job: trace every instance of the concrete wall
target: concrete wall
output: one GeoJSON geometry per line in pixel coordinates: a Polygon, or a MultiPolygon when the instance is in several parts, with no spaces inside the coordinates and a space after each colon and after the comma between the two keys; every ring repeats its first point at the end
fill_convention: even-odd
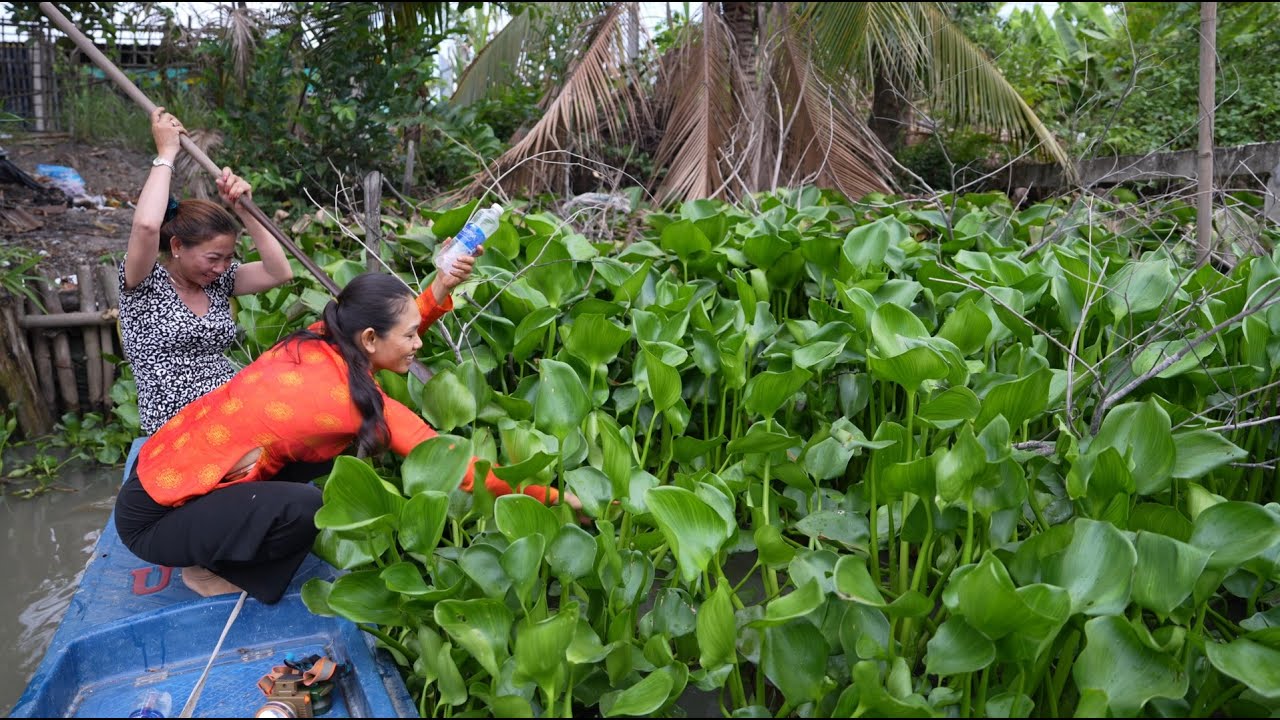
{"type": "MultiPolygon", "coordinates": [[[[1061,166],[1052,164],[1032,165],[1015,167],[992,178],[993,187],[1012,193],[1020,187],[1030,191],[1059,192],[1070,187],[1097,188],[1132,182],[1154,182],[1196,183],[1196,150],[1175,152],[1099,158],[1082,162],[1077,165],[1080,181],[1078,185],[1066,183],[1061,166]]],[[[1214,152],[1215,183],[1232,187],[1247,187],[1266,191],[1265,215],[1270,221],[1280,223],[1280,141],[1216,148],[1214,152]]]]}

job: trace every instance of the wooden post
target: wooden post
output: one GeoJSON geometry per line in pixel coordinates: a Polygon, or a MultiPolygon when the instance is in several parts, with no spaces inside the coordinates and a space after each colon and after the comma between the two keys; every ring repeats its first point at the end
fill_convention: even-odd
{"type": "Polygon", "coordinates": [[[1196,259],[1198,267],[1208,263],[1213,249],[1213,198],[1212,193],[1214,164],[1213,159],[1214,124],[1216,86],[1216,2],[1201,2],[1201,15],[1199,69],[1199,106],[1198,163],[1196,259]]]}
{"type": "MultiPolygon", "coordinates": [[[[85,325],[83,331],[83,340],[85,355],[85,365],[87,380],[88,407],[92,409],[101,409],[103,392],[100,335],[100,326],[85,325]]],[[[80,307],[82,312],[96,310],[96,284],[92,267],[86,263],[77,267],[77,278],[80,296],[80,307]]]]}
{"type": "Polygon", "coordinates": [[[53,417],[47,404],[42,401],[39,382],[24,331],[20,328],[18,317],[21,312],[21,300],[0,294],[0,344],[4,345],[6,352],[0,354],[0,394],[6,404],[13,403],[16,407],[17,420],[24,437],[32,438],[49,433],[53,428],[53,417]]]}
{"type": "Polygon", "coordinates": [[[1266,184],[1266,193],[1264,203],[1264,216],[1267,222],[1280,226],[1280,162],[1277,162],[1268,175],[1268,180],[1266,184]]]}
{"type": "MultiPolygon", "coordinates": [[[[117,333],[117,324],[100,327],[100,341],[103,353],[103,357],[104,409],[110,409],[113,404],[111,390],[114,384],[116,365],[108,356],[115,354],[115,337],[117,333]]],[[[104,310],[119,309],[118,278],[117,268],[112,265],[102,265],[98,267],[99,273],[99,287],[104,301],[102,306],[104,310]]],[[[122,349],[118,356],[123,357],[122,349]]]]}
{"type": "MultiPolygon", "coordinates": [[[[54,379],[54,373],[49,341],[45,331],[36,329],[29,332],[29,340],[40,391],[46,407],[51,414],[56,412],[57,400],[54,379]]],[[[36,303],[28,300],[28,314],[19,321],[39,316],[41,309],[36,303]]]]}
{"type": "MultiPolygon", "coordinates": [[[[80,414],[80,405],[77,384],[71,356],[69,340],[66,331],[55,331],[52,336],[53,357],[57,383],[65,411],[80,414]]],[[[42,289],[47,315],[63,314],[63,311],[54,278],[46,275],[42,289]]]]}
{"type": "Polygon", "coordinates": [[[414,133],[409,135],[406,141],[406,153],[403,177],[401,186],[404,194],[410,194],[413,190],[414,169],[416,154],[416,135],[419,131],[415,129],[414,133]]]}
{"type": "Polygon", "coordinates": [[[46,74],[44,39],[43,28],[37,25],[31,29],[31,43],[30,52],[32,79],[32,107],[34,118],[34,124],[36,132],[42,132],[47,130],[46,118],[48,114],[45,88],[46,74]]]}
{"type": "Polygon", "coordinates": [[[380,270],[381,234],[380,208],[382,193],[382,175],[377,171],[372,171],[366,175],[363,182],[365,213],[364,223],[366,252],[366,269],[370,271],[380,270]]]}

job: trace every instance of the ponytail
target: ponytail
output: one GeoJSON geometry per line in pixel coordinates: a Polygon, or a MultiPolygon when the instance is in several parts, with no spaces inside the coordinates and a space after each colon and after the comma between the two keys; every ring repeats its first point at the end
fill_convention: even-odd
{"type": "Polygon", "coordinates": [[[321,340],[336,348],[347,364],[350,396],[362,418],[356,441],[356,451],[364,456],[380,452],[390,443],[390,432],[385,419],[383,396],[373,378],[368,356],[356,338],[365,328],[372,328],[379,337],[384,336],[394,325],[406,302],[413,303],[413,294],[400,278],[382,273],[365,273],[353,279],[336,298],[326,305],[322,316],[324,328],[322,334],[303,329],[283,339],[282,344],[307,340],[321,340]]]}

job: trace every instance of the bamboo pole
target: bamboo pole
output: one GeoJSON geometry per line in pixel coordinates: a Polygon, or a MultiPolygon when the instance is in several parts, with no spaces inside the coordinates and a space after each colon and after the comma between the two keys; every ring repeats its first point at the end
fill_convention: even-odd
{"type": "MultiPolygon", "coordinates": [[[[42,12],[123,91],[149,115],[157,106],[121,71],[51,2],[40,2],[39,6],[42,12]]],[[[237,202],[269,231],[277,241],[305,267],[329,293],[335,296],[340,293],[340,288],[317,263],[299,249],[269,218],[250,198],[242,196],[237,202]]],[[[215,177],[220,176],[221,170],[185,133],[180,138],[181,147],[200,165],[215,177]]],[[[410,372],[425,384],[433,374],[416,359],[410,367],[410,372]]]]}
{"type": "Polygon", "coordinates": [[[0,340],[8,352],[0,353],[0,394],[6,402],[15,405],[17,422],[25,437],[30,438],[46,434],[53,429],[53,419],[48,406],[41,401],[41,391],[29,345],[24,333],[20,327],[19,319],[22,314],[22,299],[0,294],[0,340]]]}
{"type": "MultiPolygon", "coordinates": [[[[52,343],[54,367],[59,393],[63,401],[63,405],[68,412],[79,414],[80,406],[77,383],[71,356],[70,345],[67,333],[61,329],[53,334],[52,343]]],[[[65,314],[62,308],[60,298],[53,278],[46,275],[45,280],[41,287],[46,307],[46,314],[51,315],[65,314]]],[[[34,318],[27,318],[29,322],[34,318]]]]}
{"type": "MultiPolygon", "coordinates": [[[[98,409],[102,407],[103,384],[101,358],[100,329],[99,325],[85,325],[83,331],[83,342],[85,354],[85,368],[87,383],[88,407],[98,409]]],[[[77,266],[77,277],[81,311],[92,311],[96,309],[95,281],[92,266],[85,264],[77,266]]]]}
{"type": "MultiPolygon", "coordinates": [[[[30,331],[28,336],[41,395],[49,412],[55,413],[57,405],[57,399],[54,378],[54,373],[49,341],[45,330],[35,329],[30,331]]],[[[34,317],[42,317],[39,306],[33,301],[28,300],[28,312],[17,319],[23,328],[29,328],[29,320],[34,317]]]]}
{"type": "MultiPolygon", "coordinates": [[[[157,106],[50,2],[40,2],[40,10],[61,30],[123,91],[149,115],[157,106]]],[[[247,197],[242,197],[237,202],[269,231],[280,243],[304,265],[329,292],[336,295],[339,291],[338,285],[311,259],[307,256],[247,197]]],[[[187,134],[181,134],[180,141],[182,148],[202,167],[214,177],[221,176],[221,170],[187,134]]]]}
{"type": "Polygon", "coordinates": [[[113,404],[111,390],[114,384],[116,367],[110,356],[118,354],[115,351],[119,300],[118,295],[118,278],[116,268],[111,265],[101,265],[97,268],[99,275],[99,287],[103,300],[102,309],[114,315],[113,322],[100,328],[100,341],[103,353],[102,359],[104,392],[103,397],[103,408],[109,410],[113,404]]]}
{"type": "Polygon", "coordinates": [[[79,328],[87,326],[99,327],[113,325],[117,319],[118,312],[114,309],[106,311],[89,311],[65,312],[49,315],[27,315],[19,321],[22,327],[29,329],[62,330],[70,328],[79,328]]]}

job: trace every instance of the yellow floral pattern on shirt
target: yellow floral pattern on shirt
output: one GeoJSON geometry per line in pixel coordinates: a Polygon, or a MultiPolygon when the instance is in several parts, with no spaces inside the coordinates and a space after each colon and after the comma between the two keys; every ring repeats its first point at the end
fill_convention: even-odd
{"type": "Polygon", "coordinates": [[[211,486],[216,484],[223,478],[223,473],[217,465],[211,464],[207,464],[198,471],[198,478],[201,483],[206,486],[211,486]]]}
{"type": "Polygon", "coordinates": [[[265,409],[269,417],[275,420],[280,421],[288,420],[293,417],[294,411],[292,407],[286,403],[275,401],[267,404],[265,409]]]}
{"type": "Polygon", "coordinates": [[[223,445],[229,442],[232,436],[230,431],[225,425],[212,425],[206,432],[206,439],[210,445],[215,446],[223,445]]]}
{"type": "Polygon", "coordinates": [[[171,489],[178,488],[182,481],[182,475],[172,468],[167,468],[156,475],[156,484],[162,488],[171,489]]]}
{"type": "MultiPolygon", "coordinates": [[[[300,353],[274,351],[266,353],[236,377],[174,418],[150,440],[139,459],[140,474],[149,492],[159,503],[173,507],[222,486],[232,456],[241,456],[257,447],[263,451],[243,479],[270,477],[289,459],[313,462],[332,458],[344,449],[357,432],[360,418],[347,385],[347,368],[339,352],[324,343],[301,343],[300,353]]],[[[396,452],[408,452],[417,440],[431,431],[414,413],[398,412],[389,423],[396,452]]],[[[437,307],[429,300],[421,304],[425,320],[432,321],[449,307],[437,307]]]]}

